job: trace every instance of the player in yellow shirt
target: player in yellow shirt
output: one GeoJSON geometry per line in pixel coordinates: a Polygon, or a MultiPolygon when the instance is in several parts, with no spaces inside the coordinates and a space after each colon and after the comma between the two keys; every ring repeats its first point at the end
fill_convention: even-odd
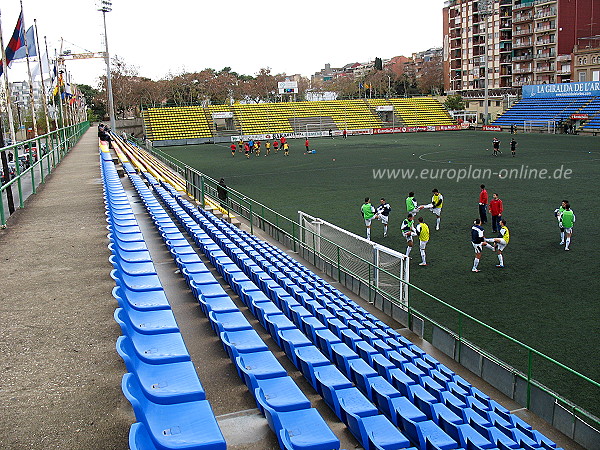
{"type": "Polygon", "coordinates": [[[430,233],[428,225],[424,221],[423,217],[419,217],[417,226],[415,227],[416,233],[419,238],[420,244],[420,252],[422,261],[418,266],[427,266],[426,260],[426,256],[425,249],[430,237],[430,233]]]}
{"type": "Polygon", "coordinates": [[[289,156],[289,145],[286,141],[283,145],[284,152],[284,156],[289,156]]]}
{"type": "Polygon", "coordinates": [[[510,238],[510,234],[509,230],[506,225],[506,219],[501,219],[500,224],[500,237],[485,239],[486,243],[486,247],[497,251],[498,259],[500,263],[495,266],[499,268],[504,268],[503,255],[503,251],[509,243],[510,238]],[[494,243],[494,246],[490,245],[494,243]]]}
{"type": "Polygon", "coordinates": [[[439,230],[440,226],[440,220],[441,212],[443,205],[443,201],[444,199],[442,194],[436,189],[432,189],[432,196],[431,203],[426,205],[421,206],[420,209],[429,209],[436,217],[436,230],[439,230]]]}
{"type": "Polygon", "coordinates": [[[270,154],[271,144],[270,140],[267,140],[265,144],[265,156],[268,156],[270,154]]]}

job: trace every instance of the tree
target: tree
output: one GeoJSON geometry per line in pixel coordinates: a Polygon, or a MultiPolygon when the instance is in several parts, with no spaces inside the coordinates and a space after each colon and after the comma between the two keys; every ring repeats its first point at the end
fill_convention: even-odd
{"type": "Polygon", "coordinates": [[[447,97],[444,103],[444,105],[447,109],[451,111],[464,110],[465,108],[465,103],[463,99],[460,95],[456,94],[458,95],[451,95],[447,97]]]}
{"type": "Polygon", "coordinates": [[[422,94],[430,94],[439,95],[443,90],[443,69],[441,57],[435,57],[427,61],[424,62],[422,68],[420,76],[417,81],[417,83],[419,90],[422,94]]]}
{"type": "Polygon", "coordinates": [[[85,102],[88,108],[87,112],[88,116],[88,120],[93,121],[98,121],[105,117],[106,113],[106,106],[104,102],[98,101],[100,96],[100,91],[88,85],[84,84],[79,84],[78,87],[85,99],[85,102]]]}

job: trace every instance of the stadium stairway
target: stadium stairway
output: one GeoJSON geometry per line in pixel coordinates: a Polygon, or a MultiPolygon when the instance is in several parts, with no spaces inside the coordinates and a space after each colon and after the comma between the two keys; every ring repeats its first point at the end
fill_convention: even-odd
{"type": "MultiPolygon", "coordinates": [[[[143,173],[148,183],[226,280],[315,389],[365,448],[405,448],[412,444],[422,448],[556,448],[554,443],[479,390],[415,346],[391,328],[285,254],[207,213],[198,210],[167,185],[161,187],[151,174],[143,173]]],[[[313,426],[290,433],[292,411],[303,416],[312,410],[301,397],[291,410],[281,409],[277,398],[273,401],[265,394],[259,380],[287,378],[286,374],[258,338],[244,315],[224,298],[212,309],[210,298],[222,296],[210,290],[203,294],[204,279],[187,270],[198,265],[197,255],[166,213],[160,207],[154,219],[158,227],[167,227],[171,234],[162,231],[163,237],[192,290],[221,338],[238,369],[283,447],[296,448],[292,439],[306,439],[306,430],[313,427],[316,436],[331,436],[317,416],[311,419],[313,426]]],[[[157,208],[157,200],[130,166],[127,171],[147,207],[157,208]]],[[[330,446],[338,440],[325,437],[330,446]]]]}

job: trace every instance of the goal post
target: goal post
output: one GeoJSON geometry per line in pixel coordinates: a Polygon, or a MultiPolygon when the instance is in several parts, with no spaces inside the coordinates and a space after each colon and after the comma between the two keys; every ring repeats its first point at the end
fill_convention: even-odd
{"type": "Polygon", "coordinates": [[[523,122],[524,132],[533,132],[534,129],[539,130],[545,130],[549,134],[556,134],[556,122],[552,120],[527,120],[523,122]]]}
{"type": "Polygon", "coordinates": [[[300,241],[303,246],[314,251],[328,261],[339,265],[341,269],[375,288],[381,295],[407,307],[408,301],[409,260],[404,254],[368,240],[324,220],[299,211],[299,222],[301,226],[300,241]]]}

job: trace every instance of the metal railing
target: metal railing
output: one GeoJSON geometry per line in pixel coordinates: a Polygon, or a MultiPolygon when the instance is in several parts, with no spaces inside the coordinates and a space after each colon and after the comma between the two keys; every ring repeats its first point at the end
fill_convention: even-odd
{"type": "Polygon", "coordinates": [[[0,226],[5,227],[9,216],[14,212],[14,198],[13,187],[17,190],[18,208],[24,208],[24,203],[29,194],[35,194],[40,184],[45,182],[45,179],[68,153],[90,126],[89,122],[85,121],[78,124],[58,129],[49,133],[2,148],[0,150],[6,156],[6,160],[11,162],[10,167],[14,167],[14,174],[4,174],[0,188],[0,226]]]}
{"type": "MultiPolygon", "coordinates": [[[[255,227],[267,232],[275,239],[296,252],[304,251],[308,256],[307,261],[317,266],[320,261],[328,264],[333,277],[342,282],[342,276],[348,275],[363,282],[368,290],[367,299],[372,302],[376,295],[383,296],[407,312],[409,329],[416,316],[430,326],[437,326],[455,338],[457,342],[457,361],[461,363],[461,354],[466,347],[471,348],[508,370],[524,382],[526,391],[524,405],[530,409],[532,388],[536,388],[550,395],[563,408],[571,412],[574,417],[580,417],[599,430],[600,420],[594,415],[600,412],[594,399],[600,398],[600,383],[586,376],[513,337],[491,326],[382,268],[376,268],[372,261],[368,261],[321,236],[320,240],[336,248],[336,258],[330,258],[313,246],[303,244],[302,233],[315,234],[312,230],[231,188],[227,188],[226,210],[243,217],[249,222],[250,232],[254,233],[255,227]],[[398,299],[390,298],[376,286],[373,274],[376,270],[382,272],[400,284],[404,283],[410,290],[408,305],[402,305],[398,299]],[[352,260],[351,264],[343,263],[352,260]]],[[[185,178],[188,193],[204,206],[208,197],[218,202],[218,181],[206,175],[163,152],[152,148],[150,152],[174,169],[185,178]]],[[[317,239],[307,240],[314,243],[317,239]]]]}

